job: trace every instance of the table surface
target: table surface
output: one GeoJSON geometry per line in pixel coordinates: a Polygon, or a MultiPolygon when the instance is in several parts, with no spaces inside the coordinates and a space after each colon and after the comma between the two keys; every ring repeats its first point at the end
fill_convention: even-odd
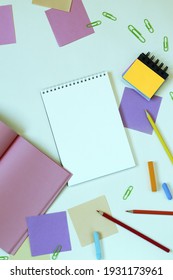
{"type": "MultiPolygon", "coordinates": [[[[58,162],[59,158],[40,96],[40,91],[46,87],[103,71],[109,71],[118,106],[121,100],[125,83],[122,79],[122,73],[141,52],[147,53],[149,51],[169,66],[169,77],[156,94],[164,98],[156,121],[173,153],[173,138],[171,120],[173,116],[173,101],[168,93],[173,90],[172,74],[173,70],[173,45],[172,30],[173,22],[172,11],[173,5],[171,0],[144,0],[119,1],[109,0],[96,0],[92,1],[82,0],[91,21],[102,20],[102,25],[95,27],[95,33],[63,47],[58,46],[45,14],[46,8],[32,4],[32,0],[14,0],[8,1],[2,0],[0,5],[12,4],[15,25],[17,44],[0,46],[0,118],[16,130],[27,139],[52,158],[58,162]],[[141,43],[127,28],[130,23],[140,30],[146,39],[146,43],[141,43]],[[102,16],[103,11],[110,12],[117,17],[116,23],[102,16]],[[149,33],[144,24],[144,18],[149,19],[154,28],[154,33],[149,33]],[[169,50],[164,53],[163,46],[163,36],[169,36],[169,50]]],[[[173,235],[172,216],[135,215],[124,212],[130,209],[148,209],[173,210],[173,200],[167,200],[161,186],[163,182],[167,182],[173,194],[173,167],[154,133],[150,135],[125,128],[137,167],[72,187],[66,187],[50,208],[47,213],[62,211],[95,198],[101,195],[105,195],[111,209],[112,215],[171,249],[173,249],[173,235]],[[154,161],[156,170],[158,190],[155,194],[151,191],[147,165],[147,161],[154,161]],[[127,200],[123,200],[124,191],[131,185],[135,188],[127,200]]],[[[173,254],[165,252],[118,226],[118,233],[102,240],[104,260],[131,260],[138,259],[168,260],[173,259],[173,254]]],[[[59,259],[68,260],[86,259],[90,260],[95,259],[94,244],[82,248],[68,214],[68,220],[72,247],[72,251],[60,253],[59,259]]]]}

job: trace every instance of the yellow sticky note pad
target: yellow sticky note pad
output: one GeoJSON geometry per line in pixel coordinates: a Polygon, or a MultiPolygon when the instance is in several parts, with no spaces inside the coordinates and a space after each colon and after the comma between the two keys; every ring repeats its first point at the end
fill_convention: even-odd
{"type": "Polygon", "coordinates": [[[166,74],[167,66],[164,70],[160,68],[164,65],[157,66],[158,60],[155,62],[153,62],[153,57],[151,58],[148,57],[149,53],[147,55],[143,54],[140,55],[132,64],[123,75],[123,78],[135,88],[141,94],[147,99],[150,100],[151,98],[163,83],[168,76],[167,72],[166,74]]]}

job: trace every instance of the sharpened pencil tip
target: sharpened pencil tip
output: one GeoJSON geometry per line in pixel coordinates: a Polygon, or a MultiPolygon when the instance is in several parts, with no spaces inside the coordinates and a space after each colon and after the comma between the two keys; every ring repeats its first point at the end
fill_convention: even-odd
{"type": "Polygon", "coordinates": [[[131,213],[134,211],[132,210],[126,210],[126,212],[131,213]]]}
{"type": "Polygon", "coordinates": [[[103,212],[99,210],[95,210],[101,215],[103,215],[103,212]]]}

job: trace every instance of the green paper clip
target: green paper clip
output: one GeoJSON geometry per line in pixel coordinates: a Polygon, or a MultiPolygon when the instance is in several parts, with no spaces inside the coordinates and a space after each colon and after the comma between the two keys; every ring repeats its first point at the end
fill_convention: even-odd
{"type": "Polygon", "coordinates": [[[88,29],[89,28],[97,26],[101,24],[101,22],[102,21],[98,20],[87,24],[88,29]]]}
{"type": "Polygon", "coordinates": [[[10,258],[7,256],[0,256],[0,260],[8,260],[10,258]]]}
{"type": "Polygon", "coordinates": [[[153,33],[154,31],[154,29],[148,19],[144,19],[144,22],[146,27],[150,33],[153,33]]]}
{"type": "Polygon", "coordinates": [[[163,41],[163,48],[165,52],[167,52],[169,48],[168,43],[168,37],[166,36],[164,36],[163,41]]]}
{"type": "Polygon", "coordinates": [[[168,93],[170,94],[172,101],[173,99],[173,92],[172,91],[168,93]]]}
{"type": "Polygon", "coordinates": [[[137,39],[138,39],[143,43],[147,41],[145,39],[140,32],[132,25],[128,25],[128,28],[131,33],[135,35],[137,39]]]}
{"type": "Polygon", "coordinates": [[[123,197],[124,200],[126,200],[129,196],[131,193],[133,189],[133,186],[129,186],[126,191],[123,197]]]}
{"type": "Polygon", "coordinates": [[[116,17],[111,14],[107,12],[103,12],[102,15],[114,21],[118,20],[117,19],[116,17]]]}
{"type": "Polygon", "coordinates": [[[54,260],[56,260],[58,256],[58,255],[60,252],[62,248],[61,244],[60,246],[59,244],[53,253],[52,258],[54,260]]]}

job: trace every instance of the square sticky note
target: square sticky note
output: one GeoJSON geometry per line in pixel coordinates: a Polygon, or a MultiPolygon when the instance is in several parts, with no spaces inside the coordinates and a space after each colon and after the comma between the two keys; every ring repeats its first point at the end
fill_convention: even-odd
{"type": "Polygon", "coordinates": [[[62,247],[61,251],[67,251],[71,250],[71,245],[68,227],[66,212],[64,211],[62,212],[54,213],[36,216],[27,217],[27,221],[29,238],[31,251],[32,256],[36,256],[40,255],[49,254],[54,252],[58,245],[61,245],[62,247]]]}
{"type": "Polygon", "coordinates": [[[100,215],[96,210],[100,210],[110,214],[110,209],[107,201],[105,196],[101,196],[97,198],[92,200],[91,200],[79,205],[72,208],[68,209],[68,212],[72,221],[80,242],[81,246],[85,246],[90,244],[93,243],[93,232],[95,231],[99,232],[99,235],[101,239],[103,238],[114,234],[117,233],[117,228],[115,224],[107,220],[100,215]]]}
{"type": "Polygon", "coordinates": [[[158,66],[158,64],[157,66],[159,60],[153,61],[154,57],[149,58],[149,52],[146,54],[142,53],[130,66],[125,72],[122,77],[129,83],[144,97],[149,101],[159,88],[164,82],[168,76],[167,72],[166,71],[168,67],[163,68],[162,70],[163,63],[158,66]]]}
{"type": "Polygon", "coordinates": [[[3,5],[5,6],[0,6],[0,45],[16,43],[15,29],[14,26],[13,16],[12,5],[3,5]]]}
{"type": "Polygon", "coordinates": [[[89,28],[86,26],[90,21],[84,6],[81,0],[73,0],[71,7],[71,9],[69,13],[63,11],[52,9],[48,10],[45,12],[46,14],[57,42],[59,46],[63,46],[79,39],[94,33],[94,32],[93,28],[89,28]]]}
{"type": "Polygon", "coordinates": [[[162,99],[161,97],[155,95],[150,101],[148,101],[142,97],[133,89],[126,87],[125,87],[121,101],[119,109],[122,119],[124,126],[125,127],[142,132],[149,134],[152,134],[153,130],[146,116],[145,110],[148,110],[151,114],[155,122],[158,114],[162,99]]]}
{"type": "Polygon", "coordinates": [[[70,7],[71,7],[72,0],[33,0],[32,3],[35,4],[42,6],[43,6],[56,9],[62,10],[68,12],[70,11],[70,7]]]}

